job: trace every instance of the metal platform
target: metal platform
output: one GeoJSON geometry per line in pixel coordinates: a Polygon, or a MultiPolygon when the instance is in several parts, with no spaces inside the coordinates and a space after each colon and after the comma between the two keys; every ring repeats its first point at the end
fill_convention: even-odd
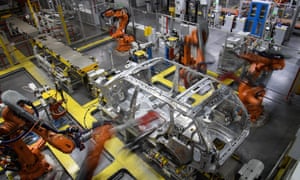
{"type": "MultiPolygon", "coordinates": [[[[33,26],[14,16],[13,16],[6,19],[7,25],[11,28],[9,28],[10,30],[13,29],[19,32],[20,33],[24,33],[30,36],[30,37],[34,37],[38,35],[39,34],[39,30],[33,26]]],[[[12,34],[15,32],[9,32],[12,34]]]]}
{"type": "Polygon", "coordinates": [[[54,38],[45,34],[38,35],[39,32],[38,29],[16,17],[11,17],[6,20],[6,21],[8,25],[10,28],[9,29],[11,34],[18,33],[22,33],[26,34],[35,41],[35,45],[36,44],[41,48],[45,48],[53,57],[57,57],[60,61],[68,67],[71,68],[75,69],[79,74],[79,75],[83,75],[91,70],[97,69],[98,68],[98,64],[96,63],[94,59],[92,59],[88,56],[83,55],[80,53],[67,46],[61,42],[54,38]],[[16,32],[11,32],[14,31],[16,32]]]}
{"type": "Polygon", "coordinates": [[[61,42],[57,41],[57,39],[50,37],[52,36],[44,35],[38,35],[40,36],[34,38],[35,42],[40,48],[44,48],[54,57],[56,57],[69,68],[74,68],[81,75],[85,74],[86,73],[91,70],[97,69],[98,68],[98,64],[92,59],[88,56],[83,55],[80,53],[65,45],[61,42]]]}

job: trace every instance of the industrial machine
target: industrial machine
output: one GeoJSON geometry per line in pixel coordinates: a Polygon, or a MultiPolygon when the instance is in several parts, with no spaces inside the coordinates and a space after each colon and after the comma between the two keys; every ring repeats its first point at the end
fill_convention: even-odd
{"type": "Polygon", "coordinates": [[[132,44],[132,48],[130,50],[130,59],[134,61],[135,62],[142,62],[148,59],[152,59],[152,47],[155,45],[152,42],[140,43],[133,42],[132,44]]]}
{"type": "Polygon", "coordinates": [[[87,87],[93,82],[87,81],[94,79],[102,70],[99,70],[98,63],[95,58],[82,54],[54,38],[48,35],[43,34],[39,34],[38,30],[34,27],[16,17],[13,16],[5,20],[6,21],[11,32],[16,32],[20,34],[26,34],[30,40],[31,39],[33,43],[33,47],[34,55],[37,61],[37,65],[44,69],[52,77],[54,81],[58,81],[63,87],[66,90],[70,93],[72,93],[77,84],[83,84],[87,87]]]}
{"type": "MultiPolygon", "coordinates": [[[[70,127],[63,131],[59,131],[51,127],[44,121],[39,118],[39,112],[32,102],[16,91],[8,90],[2,93],[1,98],[2,102],[7,106],[3,106],[2,115],[4,121],[0,127],[0,136],[1,140],[0,142],[1,154],[0,152],[1,159],[0,164],[3,169],[13,171],[18,173],[22,180],[29,180],[38,178],[52,169],[50,165],[46,160],[44,156],[41,152],[44,147],[46,142],[60,151],[64,153],[71,153],[76,148],[82,149],[85,147],[83,143],[91,138],[96,142],[97,146],[91,150],[89,155],[87,156],[90,160],[86,167],[94,167],[94,164],[98,162],[98,159],[94,159],[90,157],[94,157],[101,153],[105,142],[111,135],[107,136],[110,132],[107,126],[97,127],[95,129],[87,130],[82,130],[77,127],[70,127]],[[33,132],[40,136],[39,140],[29,145],[25,143],[24,139],[30,132],[33,132]],[[99,135],[104,135],[100,139],[99,135]]],[[[93,175],[93,168],[85,175],[88,177],[93,175]]]]}
{"type": "Polygon", "coordinates": [[[160,38],[164,41],[165,47],[165,55],[164,57],[169,60],[173,60],[175,57],[175,49],[177,49],[180,45],[180,39],[177,31],[176,30],[172,30],[167,34],[162,35],[160,38]]]}
{"type": "Polygon", "coordinates": [[[259,77],[263,75],[263,73],[271,72],[274,70],[279,70],[284,68],[285,66],[285,61],[283,55],[276,53],[265,51],[261,52],[253,52],[255,53],[250,52],[246,53],[243,53],[239,56],[250,63],[250,65],[247,72],[252,76],[250,77],[254,80],[257,80],[259,77]]]}
{"type": "Polygon", "coordinates": [[[265,23],[267,19],[269,13],[270,7],[271,6],[269,2],[256,1],[252,1],[254,2],[251,2],[250,8],[247,19],[245,27],[245,31],[250,32],[250,34],[256,37],[262,37],[264,30],[265,23]]]}
{"type": "MultiPolygon", "coordinates": [[[[50,35],[55,38],[60,39],[64,38],[64,33],[65,33],[62,26],[59,13],[57,13],[50,9],[41,9],[37,15],[39,22],[40,31],[43,33],[51,34],[50,35]]],[[[77,25],[71,22],[72,18],[74,18],[74,12],[72,15],[69,11],[68,13],[64,13],[64,17],[66,25],[67,30],[70,36],[69,37],[71,41],[75,41],[79,39],[80,39],[81,35],[79,28],[77,25]]]]}
{"type": "Polygon", "coordinates": [[[206,22],[204,21],[201,23],[199,23],[198,27],[192,31],[190,35],[186,35],[184,39],[184,46],[183,55],[180,62],[184,65],[189,66],[194,66],[194,68],[198,70],[202,70],[204,73],[206,70],[204,52],[204,47],[206,43],[209,34],[208,30],[208,26],[206,22]]]}
{"type": "Polygon", "coordinates": [[[116,39],[117,39],[118,43],[116,49],[116,50],[120,52],[124,52],[129,51],[131,47],[131,43],[134,41],[134,37],[130,35],[126,34],[126,30],[129,20],[129,14],[126,8],[117,9],[113,9],[112,8],[108,9],[101,14],[103,18],[104,17],[113,17],[118,19],[119,20],[119,24],[117,29],[113,32],[111,36],[116,39]]]}
{"type": "Polygon", "coordinates": [[[56,88],[56,93],[52,96],[47,97],[49,98],[43,98],[43,94],[50,94],[49,91],[51,90],[49,86],[45,85],[41,88],[37,88],[37,86],[33,83],[29,83],[28,85],[29,89],[33,92],[34,96],[38,99],[43,110],[44,110],[47,117],[46,117],[49,121],[53,120],[57,120],[66,115],[67,111],[67,109],[63,107],[63,104],[66,104],[66,100],[64,97],[64,93],[62,89],[58,83],[55,84],[56,88]],[[61,99],[59,100],[58,101],[58,97],[59,95],[61,99]]]}
{"type": "Polygon", "coordinates": [[[260,86],[256,86],[250,83],[249,81],[245,80],[239,82],[238,92],[238,96],[245,106],[250,116],[250,118],[251,122],[256,123],[263,114],[264,110],[264,108],[262,104],[266,91],[265,91],[264,87],[260,86]]]}
{"type": "Polygon", "coordinates": [[[219,54],[218,66],[218,70],[221,74],[226,73],[231,73],[233,74],[239,71],[239,70],[246,62],[240,59],[238,56],[243,50],[245,46],[244,45],[247,40],[247,37],[248,33],[244,33],[240,32],[239,33],[232,35],[227,36],[225,42],[222,46],[222,48],[219,54]]]}
{"type": "Polygon", "coordinates": [[[186,3],[186,9],[185,16],[185,20],[196,23],[197,22],[198,10],[200,2],[196,0],[187,0],[186,3]]]}
{"type": "Polygon", "coordinates": [[[221,84],[216,80],[212,78],[173,61],[169,61],[163,58],[155,58],[139,64],[132,62],[126,65],[126,69],[122,72],[109,79],[105,77],[99,77],[96,81],[97,86],[100,90],[98,111],[102,118],[121,124],[138,119],[147,117],[147,122],[151,121],[151,123],[139,125],[120,132],[118,136],[126,143],[125,147],[138,152],[150,162],[160,172],[167,178],[174,179],[196,179],[199,172],[209,172],[216,173],[219,169],[235,150],[245,139],[249,133],[250,123],[246,109],[235,93],[228,87],[221,84]],[[179,74],[182,69],[191,73],[199,80],[187,89],[182,86],[179,74]],[[168,73],[170,68],[175,69],[172,73],[168,73]]]}
{"type": "Polygon", "coordinates": [[[240,81],[239,88],[238,87],[239,97],[246,107],[251,117],[250,118],[253,123],[257,123],[258,121],[263,122],[263,115],[264,109],[262,105],[263,99],[266,92],[264,88],[261,84],[265,84],[268,79],[268,74],[274,70],[279,70],[285,68],[285,62],[284,58],[281,54],[265,51],[261,52],[254,52],[240,53],[240,57],[249,62],[250,64],[243,78],[248,79],[245,81],[240,81]]]}
{"type": "Polygon", "coordinates": [[[265,118],[264,113],[264,108],[262,104],[264,96],[266,92],[263,85],[267,81],[270,74],[273,70],[283,69],[285,65],[285,61],[283,56],[278,53],[266,51],[257,51],[258,47],[253,47],[252,51],[250,50],[249,45],[251,41],[257,42],[256,39],[247,37],[246,34],[241,34],[228,37],[224,46],[224,50],[220,55],[220,60],[218,66],[219,70],[223,73],[219,76],[219,80],[230,78],[239,83],[237,91],[239,92],[239,97],[244,104],[247,109],[250,116],[251,122],[256,125],[261,125],[261,124],[265,118]],[[241,69],[243,69],[242,75],[238,75],[241,69]],[[247,60],[246,62],[242,60],[241,59],[247,60]]]}
{"type": "Polygon", "coordinates": [[[186,14],[186,1],[179,0],[175,0],[175,16],[178,17],[182,16],[186,14]]]}
{"type": "MultiPolygon", "coordinates": [[[[206,43],[208,36],[209,32],[208,31],[208,26],[206,21],[202,20],[198,25],[197,29],[193,30],[190,35],[186,35],[184,38],[184,42],[183,53],[181,56],[180,63],[191,68],[206,74],[207,66],[205,60],[204,47],[206,43]]],[[[185,80],[185,87],[188,87],[190,83],[188,82],[190,81],[188,76],[189,76],[183,69],[181,72],[181,78],[185,80]]]]}
{"type": "Polygon", "coordinates": [[[226,32],[231,32],[232,29],[235,16],[233,15],[225,15],[224,21],[224,25],[222,27],[221,25],[221,30],[225,31],[226,32]]]}
{"type": "Polygon", "coordinates": [[[93,78],[85,78],[92,72],[98,71],[99,67],[97,62],[95,58],[92,58],[75,51],[71,48],[60,42],[50,36],[41,35],[34,38],[34,54],[37,60],[37,64],[48,73],[53,80],[59,82],[63,87],[66,90],[71,94],[79,84],[83,84],[87,87],[90,82],[88,80],[93,78]]]}

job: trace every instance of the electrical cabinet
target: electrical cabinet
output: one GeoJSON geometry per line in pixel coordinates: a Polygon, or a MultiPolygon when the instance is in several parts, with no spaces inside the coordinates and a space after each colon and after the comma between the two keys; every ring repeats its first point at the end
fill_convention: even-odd
{"type": "Polygon", "coordinates": [[[250,11],[249,11],[246,23],[245,30],[246,32],[250,32],[250,34],[257,37],[261,37],[263,34],[265,22],[266,22],[269,10],[269,3],[260,1],[253,1],[250,6],[250,11]]]}

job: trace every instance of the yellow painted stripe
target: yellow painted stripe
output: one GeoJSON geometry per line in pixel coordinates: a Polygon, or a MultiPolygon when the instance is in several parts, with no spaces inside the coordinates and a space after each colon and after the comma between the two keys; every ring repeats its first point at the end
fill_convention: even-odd
{"type": "Polygon", "coordinates": [[[47,145],[51,151],[55,156],[57,159],[62,165],[72,178],[75,179],[80,167],[77,164],[74,160],[70,155],[71,154],[66,154],[60,151],[48,144],[47,145]]]}
{"type": "Polygon", "coordinates": [[[96,180],[102,180],[110,178],[114,173],[118,172],[118,170],[122,169],[122,165],[121,167],[120,164],[116,162],[114,162],[111,164],[103,170],[98,174],[92,177],[94,178],[91,179],[96,180]]]}
{"type": "Polygon", "coordinates": [[[98,98],[95,99],[90,101],[82,106],[84,108],[88,108],[94,105],[97,105],[98,103],[98,98]]]}
{"type": "Polygon", "coordinates": [[[80,106],[73,98],[66,93],[64,93],[65,97],[67,100],[66,107],[68,111],[76,120],[80,125],[86,128],[90,128],[92,127],[92,123],[96,120],[95,119],[90,113],[90,112],[86,114],[85,120],[84,121],[84,116],[86,112],[89,109],[85,109],[80,106]],[[87,127],[84,126],[87,125],[87,127]]]}
{"type": "Polygon", "coordinates": [[[35,15],[35,12],[34,11],[31,3],[30,0],[27,0],[27,2],[31,15],[32,18],[36,27],[39,27],[39,25],[35,15]]]}
{"type": "Polygon", "coordinates": [[[32,62],[28,61],[24,62],[24,63],[13,66],[4,70],[1,70],[0,73],[1,76],[13,71],[23,68],[25,68],[27,72],[33,76],[40,84],[44,85],[48,83],[48,82],[42,75],[41,77],[41,72],[40,72],[41,70],[36,67],[32,62]]]}
{"type": "Polygon", "coordinates": [[[69,34],[66,24],[64,17],[63,10],[62,11],[62,6],[60,5],[59,4],[57,8],[58,10],[58,11],[61,21],[65,35],[68,45],[72,44],[71,43],[69,34]]]}
{"type": "MultiPolygon", "coordinates": [[[[152,83],[161,83],[163,85],[167,86],[168,88],[172,88],[173,86],[173,82],[165,78],[166,77],[170,74],[176,71],[176,66],[171,66],[171,67],[152,77],[152,83]]],[[[209,90],[205,95],[194,94],[191,96],[194,100],[192,106],[196,106],[197,105],[203,101],[207,98],[212,95],[213,90],[209,90]]],[[[184,92],[186,90],[185,87],[181,86],[179,86],[179,92],[184,92]]]]}
{"type": "Polygon", "coordinates": [[[18,61],[18,62],[22,63],[21,62],[27,58],[26,56],[17,49],[14,47],[14,52],[13,50],[12,54],[18,61]]]}
{"type": "Polygon", "coordinates": [[[110,36],[106,37],[100,40],[96,41],[93,42],[86,45],[80,47],[76,49],[78,52],[81,52],[85,50],[101,44],[108,41],[112,39],[112,38],[113,37],[110,36]]]}
{"type": "Polygon", "coordinates": [[[122,149],[123,145],[124,146],[123,142],[118,139],[119,138],[114,137],[105,144],[105,149],[115,158],[114,162],[97,175],[95,175],[93,179],[96,180],[107,179],[117,172],[122,168],[127,169],[130,173],[132,175],[137,179],[141,180],[145,179],[158,180],[163,180],[164,178],[158,174],[158,173],[139,157],[135,154],[126,149],[122,149]]]}

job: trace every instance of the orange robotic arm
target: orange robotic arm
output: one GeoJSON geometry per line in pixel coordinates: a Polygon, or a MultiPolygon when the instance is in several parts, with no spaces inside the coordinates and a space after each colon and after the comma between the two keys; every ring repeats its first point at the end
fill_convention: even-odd
{"type": "MultiPolygon", "coordinates": [[[[207,64],[205,61],[205,56],[204,47],[206,43],[209,34],[207,21],[203,20],[199,21],[197,29],[193,30],[190,35],[186,35],[184,39],[184,46],[183,55],[181,58],[181,64],[188,66],[199,71],[203,73],[206,73],[207,68],[207,64]],[[196,55],[195,53],[193,58],[191,51],[191,50],[192,46],[196,48],[196,55]]],[[[184,82],[186,89],[189,85],[187,78],[188,76],[184,71],[180,71],[181,77],[185,82],[185,84],[184,82]]]]}
{"type": "Polygon", "coordinates": [[[90,180],[91,180],[94,172],[98,164],[98,162],[103,150],[104,150],[104,145],[106,141],[112,137],[112,130],[111,132],[112,126],[110,125],[105,125],[95,129],[95,130],[93,134],[93,140],[97,143],[94,143],[92,148],[90,149],[88,149],[88,154],[82,165],[82,167],[76,179],[79,180],[83,179],[90,180]]]}
{"type": "Polygon", "coordinates": [[[124,8],[120,9],[109,9],[102,13],[102,16],[109,17],[114,17],[119,19],[119,26],[117,30],[111,35],[112,37],[113,38],[118,39],[118,44],[116,48],[117,51],[124,52],[130,50],[131,46],[131,44],[130,43],[134,41],[134,37],[127,34],[126,35],[126,30],[129,20],[129,16],[127,10],[124,8]]]}
{"type": "MultiPolygon", "coordinates": [[[[1,99],[7,106],[3,109],[2,114],[4,121],[0,127],[0,134],[1,138],[0,143],[0,148],[5,150],[1,152],[11,152],[13,153],[1,154],[0,152],[1,159],[0,164],[4,169],[17,171],[22,179],[37,179],[45,173],[51,170],[51,166],[46,161],[43,155],[40,151],[44,144],[47,142],[59,150],[65,153],[71,153],[77,146],[81,149],[84,147],[82,143],[93,137],[98,148],[94,150],[97,152],[91,151],[89,153],[101,153],[105,142],[111,136],[104,136],[100,138],[98,137],[99,127],[85,132],[79,132],[79,129],[74,128],[70,128],[65,131],[58,132],[40,121],[37,116],[32,115],[34,111],[38,116],[38,113],[34,106],[22,95],[15,91],[8,90],[2,94],[1,99]],[[27,145],[22,139],[32,130],[42,138],[39,141],[31,145],[27,145]],[[31,110],[27,105],[32,106],[31,110]]],[[[97,165],[98,159],[94,160],[97,165]]],[[[92,160],[90,163],[95,164],[92,160]]]]}
{"type": "Polygon", "coordinates": [[[189,66],[195,69],[199,69],[205,72],[206,71],[206,67],[204,54],[203,50],[204,48],[199,45],[199,41],[205,41],[202,39],[203,40],[199,40],[198,35],[198,30],[196,29],[192,31],[193,32],[189,35],[185,36],[184,41],[184,53],[181,61],[183,65],[189,66]],[[197,51],[196,57],[192,57],[191,52],[191,46],[192,46],[196,47],[197,51]]]}
{"type": "Polygon", "coordinates": [[[70,138],[61,134],[58,134],[44,127],[37,120],[34,124],[23,119],[22,115],[18,114],[9,107],[7,105],[2,112],[2,116],[4,119],[4,123],[0,127],[0,136],[6,138],[0,142],[0,147],[5,148],[9,148],[17,157],[10,157],[10,159],[14,159],[13,161],[9,161],[1,162],[1,166],[8,170],[13,170],[17,171],[22,179],[36,179],[45,173],[51,170],[51,167],[46,161],[43,154],[40,151],[46,141],[61,151],[65,153],[70,153],[75,147],[73,140],[70,138]],[[27,145],[22,138],[26,136],[31,131],[35,132],[42,137],[38,142],[31,145],[27,145]]]}
{"type": "Polygon", "coordinates": [[[270,72],[270,71],[283,69],[285,66],[285,61],[282,55],[274,55],[265,53],[261,53],[262,55],[254,53],[244,53],[246,54],[241,54],[240,57],[244,59],[250,63],[250,66],[248,70],[254,77],[255,78],[259,77],[260,75],[263,71],[270,72]]]}
{"type": "MultiPolygon", "coordinates": [[[[181,64],[188,66],[199,71],[203,73],[206,73],[207,69],[207,64],[205,61],[205,56],[204,47],[206,43],[208,36],[208,26],[206,21],[202,21],[204,22],[200,22],[198,28],[193,30],[190,35],[186,35],[184,39],[184,45],[183,54],[181,58],[181,64]],[[194,48],[192,47],[196,48],[196,53],[193,58],[191,51],[191,48],[194,48]]],[[[189,75],[184,69],[181,69],[180,74],[181,79],[183,79],[185,88],[188,88],[191,84],[191,82],[194,78],[189,75]]]]}
{"type": "Polygon", "coordinates": [[[114,17],[119,19],[119,26],[118,28],[112,35],[113,38],[117,38],[121,37],[125,34],[126,28],[128,24],[129,17],[128,14],[125,9],[118,9],[116,10],[112,9],[108,9],[102,14],[106,17],[114,17]]]}
{"type": "Polygon", "coordinates": [[[238,95],[240,99],[243,103],[247,109],[249,114],[250,114],[250,118],[252,122],[256,122],[256,121],[263,112],[263,108],[262,104],[263,98],[265,94],[265,91],[263,87],[254,87],[250,86],[248,82],[241,81],[238,90],[239,94],[238,95]]]}

